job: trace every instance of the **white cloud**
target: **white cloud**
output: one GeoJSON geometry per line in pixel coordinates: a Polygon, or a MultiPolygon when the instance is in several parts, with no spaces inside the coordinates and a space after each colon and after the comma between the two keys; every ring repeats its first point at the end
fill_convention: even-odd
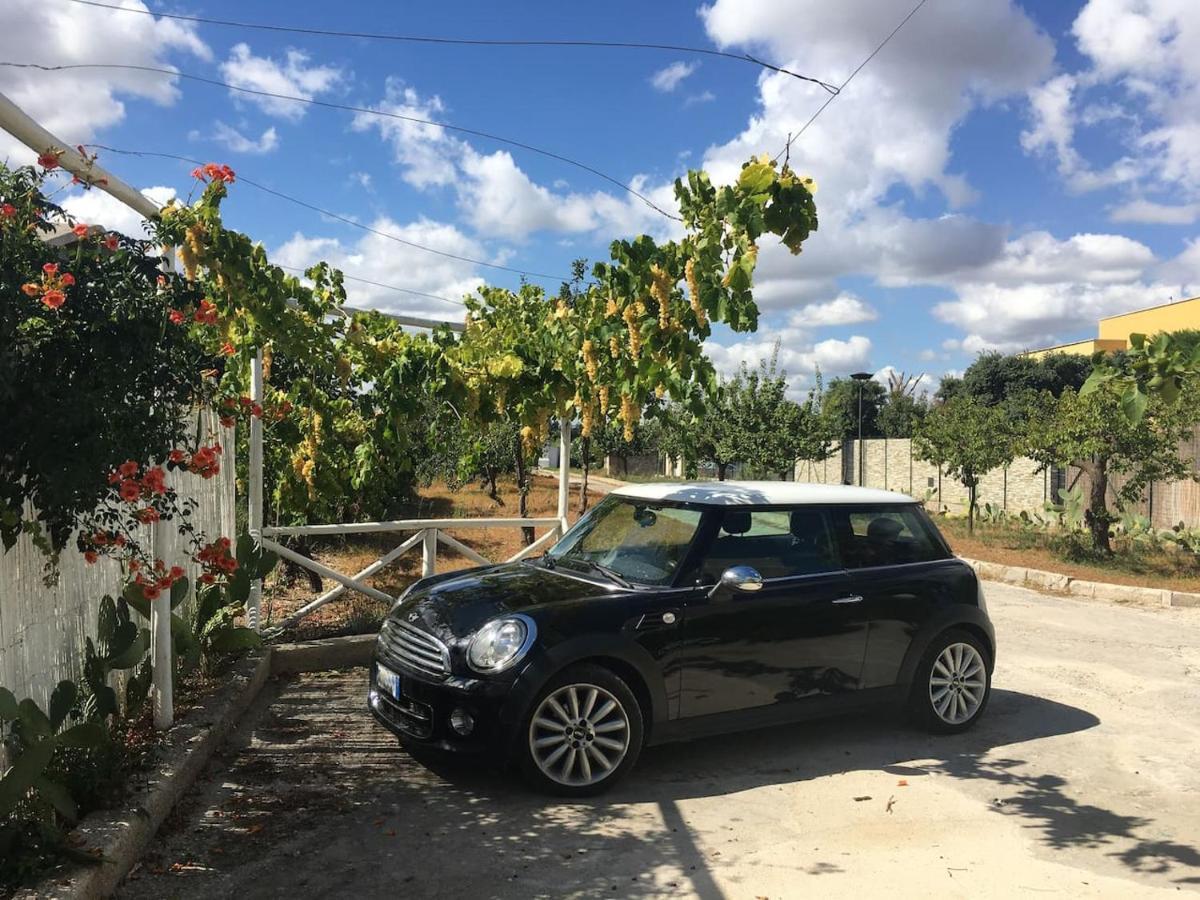
{"type": "MultiPolygon", "coordinates": [[[[312,99],[335,88],[343,79],[344,73],[336,67],[310,64],[308,55],[300,50],[292,49],[287,50],[283,61],[254,54],[245,42],[234,45],[227,60],[221,64],[220,69],[224,80],[238,87],[308,99],[312,99]]],[[[306,104],[272,97],[256,96],[236,91],[230,93],[236,102],[249,102],[270,115],[292,121],[299,121],[306,114],[306,104]]]]}
{"type": "MultiPolygon", "coordinates": [[[[961,177],[948,171],[952,130],[973,106],[1029,90],[1049,71],[1054,43],[1010,0],[948,0],[918,13],[792,147],[791,156],[795,169],[813,174],[821,185],[819,203],[849,218],[878,202],[892,185],[900,183],[919,191],[932,186],[958,202],[970,196],[961,177]]],[[[721,46],[755,50],[764,46],[784,66],[839,83],[871,52],[897,14],[895,4],[882,0],[849,4],[806,2],[784,4],[769,0],[718,0],[701,12],[708,34],[721,46]]],[[[737,138],[708,152],[709,171],[727,181],[749,155],[782,150],[788,135],[827,98],[823,89],[777,72],[760,78],[760,108],[737,138]]]]}
{"type": "Polygon", "coordinates": [[[676,61],[657,71],[650,78],[651,85],[658,91],[666,93],[672,92],[687,78],[697,70],[699,64],[676,61]]]}
{"type": "MultiPolygon", "coordinates": [[[[1200,132],[1200,7],[1180,0],[1088,0],[1071,28],[1084,63],[1077,72],[1059,74],[1030,91],[1033,125],[1021,138],[1028,151],[1051,153],[1068,188],[1085,191],[1125,184],[1137,191],[1153,190],[1169,194],[1176,202],[1181,189],[1190,200],[1200,197],[1200,156],[1195,152],[1200,132]],[[1077,142],[1077,126],[1106,126],[1103,143],[1124,148],[1122,157],[1099,168],[1086,159],[1077,142]]],[[[1162,221],[1157,210],[1139,206],[1136,200],[1120,221],[1162,221]]]]}
{"type": "Polygon", "coordinates": [[[789,316],[789,325],[798,328],[808,328],[856,324],[875,320],[878,314],[872,307],[860,298],[851,293],[843,292],[832,300],[807,304],[789,316]]]}
{"type": "MultiPolygon", "coordinates": [[[[204,60],[212,57],[208,47],[188,24],[141,15],[124,14],[72,4],[46,3],[39,0],[6,0],[0,37],[0,59],[37,62],[48,66],[111,62],[169,68],[171,55],[179,51],[204,60]]],[[[125,120],[125,100],[141,98],[166,107],[179,99],[176,78],[121,70],[85,70],[47,73],[39,71],[1,68],[0,90],[50,131],[69,144],[91,141],[99,131],[125,120]]],[[[18,164],[31,162],[37,155],[0,131],[0,161],[7,159],[18,164]]],[[[145,11],[146,6],[137,0],[127,0],[123,5],[145,11]]]]}
{"type": "Polygon", "coordinates": [[[684,108],[699,104],[708,103],[716,100],[716,96],[711,90],[705,90],[697,94],[689,95],[684,102],[684,108]]]}
{"type": "Polygon", "coordinates": [[[964,336],[943,342],[943,348],[952,352],[976,353],[985,350],[1015,351],[1093,336],[1097,318],[1159,303],[1180,294],[1180,284],[1171,284],[1168,278],[1185,276],[1188,266],[1185,256],[1174,262],[1177,271],[1170,273],[1147,246],[1124,236],[1111,234],[1079,234],[1062,241],[1045,232],[1031,232],[1006,243],[1003,254],[991,263],[962,273],[944,283],[954,291],[956,297],[933,307],[934,317],[964,330],[964,336]]]}
{"type": "MultiPolygon", "coordinates": [[[[60,203],[64,210],[77,220],[90,225],[97,225],[136,238],[148,238],[149,234],[145,228],[145,222],[139,213],[97,188],[88,191],[72,194],[60,203]]],[[[161,208],[177,195],[173,187],[155,186],[142,189],[141,193],[161,208]]]]}
{"type": "MultiPolygon", "coordinates": [[[[308,236],[298,232],[270,255],[272,260],[291,267],[306,268],[322,260],[355,276],[372,281],[435,295],[451,300],[459,300],[484,283],[474,264],[431,254],[396,242],[375,234],[367,234],[354,243],[344,243],[336,238],[308,236]]],[[[350,305],[398,313],[416,314],[441,320],[460,320],[464,314],[462,306],[348,280],[346,287],[350,305]]],[[[372,228],[449,253],[483,259],[489,259],[486,249],[451,225],[424,219],[402,225],[385,216],[370,223],[372,228]]]]}
{"type": "Polygon", "coordinates": [[[1115,207],[1110,211],[1109,220],[1116,223],[1129,222],[1150,224],[1189,225],[1200,219],[1200,203],[1180,204],[1163,204],[1143,199],[1134,199],[1115,207]]]}
{"type": "MultiPolygon", "coordinates": [[[[403,180],[418,188],[453,184],[457,177],[457,159],[465,149],[465,143],[451,136],[444,128],[395,118],[388,118],[360,113],[355,116],[352,127],[360,132],[374,128],[392,145],[395,160],[401,167],[403,180]]],[[[416,90],[393,78],[388,78],[385,99],[372,108],[394,115],[434,120],[446,110],[439,96],[422,98],[416,90]]]]}
{"type": "MultiPolygon", "coordinates": [[[[483,154],[469,142],[450,135],[443,127],[361,114],[355,118],[353,127],[359,130],[375,129],[392,145],[394,158],[405,181],[420,189],[453,186],[463,217],[481,234],[520,240],[537,231],[580,233],[603,229],[610,235],[645,232],[662,236],[675,226],[634,196],[595,191],[587,193],[569,191],[565,182],[556,182],[553,189],[532,180],[506,149],[483,154]]],[[[388,82],[386,97],[375,109],[435,121],[446,109],[439,96],[424,98],[416,90],[393,79],[388,82]]],[[[643,176],[634,176],[630,187],[648,196],[663,209],[676,208],[670,183],[649,185],[643,176]]]]}
{"type": "Polygon", "coordinates": [[[813,376],[818,368],[824,378],[847,374],[863,369],[869,365],[872,343],[867,336],[853,335],[846,339],[831,339],[815,342],[809,341],[802,330],[789,326],[777,328],[767,323],[752,337],[724,344],[712,338],[705,342],[704,351],[720,374],[728,378],[736,374],[742,364],[752,368],[776,354],[779,369],[787,373],[790,395],[798,397],[813,384],[813,376]]]}
{"type": "Polygon", "coordinates": [[[219,120],[214,123],[212,138],[232,152],[247,154],[266,154],[276,149],[279,144],[278,135],[274,127],[266,128],[258,139],[248,138],[236,129],[219,120]]]}

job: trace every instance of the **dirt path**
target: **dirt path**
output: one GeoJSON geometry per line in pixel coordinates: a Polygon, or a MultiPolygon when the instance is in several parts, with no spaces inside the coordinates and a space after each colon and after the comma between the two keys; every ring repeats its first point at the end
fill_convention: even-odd
{"type": "Polygon", "coordinates": [[[712,898],[897,896],[901,897],[1138,896],[1200,888],[1200,610],[1136,610],[1049,596],[993,584],[988,594],[1001,645],[993,703],[980,727],[965,735],[936,739],[884,720],[842,720],[652,749],[625,783],[601,801],[567,804],[530,794],[501,775],[458,769],[435,774],[414,763],[364,713],[362,671],[311,676],[273,686],[184,806],[121,896],[127,898],[202,897],[521,897],[696,896],[712,898]]]}

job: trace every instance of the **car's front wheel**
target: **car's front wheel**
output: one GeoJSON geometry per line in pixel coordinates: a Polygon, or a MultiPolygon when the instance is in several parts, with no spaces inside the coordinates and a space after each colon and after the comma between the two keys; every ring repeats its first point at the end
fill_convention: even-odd
{"type": "Polygon", "coordinates": [[[543,790],[566,796],[588,796],[607,790],[633,766],[640,752],[644,730],[640,706],[630,687],[612,671],[597,665],[582,664],[568,668],[549,681],[531,706],[522,735],[522,768],[533,783],[543,790]]]}
{"type": "Polygon", "coordinates": [[[911,696],[912,711],[919,722],[932,731],[944,733],[960,732],[972,726],[983,713],[990,695],[990,667],[987,648],[973,635],[965,631],[951,630],[937,638],[927,651],[916,673],[911,696]]]}

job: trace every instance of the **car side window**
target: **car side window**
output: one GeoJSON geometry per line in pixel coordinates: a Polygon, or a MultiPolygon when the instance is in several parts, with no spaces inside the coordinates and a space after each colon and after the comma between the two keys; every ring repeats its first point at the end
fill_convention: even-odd
{"type": "Polygon", "coordinates": [[[798,507],[757,511],[727,510],[723,513],[720,526],[701,567],[701,581],[713,584],[728,567],[746,565],[756,569],[764,579],[821,573],[840,569],[833,546],[833,540],[828,521],[822,510],[809,507],[798,507]]]}
{"type": "Polygon", "coordinates": [[[869,508],[833,508],[830,513],[842,560],[847,569],[907,564],[940,559],[945,555],[933,540],[915,508],[902,506],[882,506],[869,508]]]}

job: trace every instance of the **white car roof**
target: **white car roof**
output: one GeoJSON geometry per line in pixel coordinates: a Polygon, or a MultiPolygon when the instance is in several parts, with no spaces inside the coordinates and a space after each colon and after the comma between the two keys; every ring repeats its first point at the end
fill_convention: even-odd
{"type": "Polygon", "coordinates": [[[651,482],[626,485],[611,492],[614,496],[655,501],[671,501],[723,506],[832,504],[909,504],[917,502],[909,496],[895,492],[853,486],[777,481],[682,481],[678,482],[651,482]]]}

